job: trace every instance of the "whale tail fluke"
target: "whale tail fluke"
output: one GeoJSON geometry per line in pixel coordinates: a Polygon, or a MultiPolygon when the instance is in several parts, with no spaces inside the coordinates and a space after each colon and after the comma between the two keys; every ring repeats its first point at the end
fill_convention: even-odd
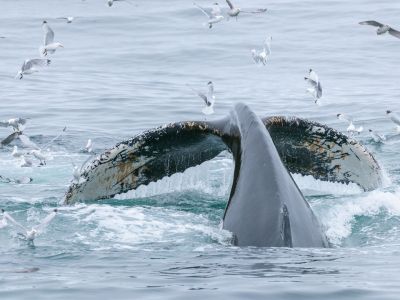
{"type": "MultiPolygon", "coordinates": [[[[173,123],[148,131],[122,142],[95,158],[82,169],[82,182],[72,184],[66,193],[65,202],[70,203],[78,201],[105,199],[150,183],[200,164],[215,157],[224,150],[228,150],[234,153],[238,151],[237,146],[241,138],[239,126],[243,120],[233,120],[236,113],[241,106],[237,106],[230,116],[216,121],[192,121],[173,123]]],[[[346,183],[354,182],[365,190],[370,190],[378,187],[381,183],[381,173],[379,166],[373,157],[362,145],[337,131],[324,125],[298,118],[274,117],[269,117],[262,120],[272,139],[281,159],[288,170],[292,173],[298,173],[304,175],[310,175],[321,180],[346,183]]]]}

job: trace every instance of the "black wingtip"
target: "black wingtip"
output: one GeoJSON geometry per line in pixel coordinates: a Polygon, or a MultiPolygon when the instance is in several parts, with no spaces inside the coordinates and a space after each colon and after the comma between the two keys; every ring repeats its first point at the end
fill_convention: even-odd
{"type": "Polygon", "coordinates": [[[386,113],[387,114],[391,113],[392,111],[391,110],[387,110],[386,113]]]}
{"type": "Polygon", "coordinates": [[[52,210],[57,213],[58,211],[57,207],[56,209],[52,210]]]}
{"type": "Polygon", "coordinates": [[[47,24],[47,21],[45,20],[44,19],[43,24],[47,24]]]}

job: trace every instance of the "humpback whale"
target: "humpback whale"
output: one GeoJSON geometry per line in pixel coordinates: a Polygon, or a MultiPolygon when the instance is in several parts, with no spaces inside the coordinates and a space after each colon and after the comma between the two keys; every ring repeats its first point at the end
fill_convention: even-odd
{"type": "Polygon", "coordinates": [[[324,125],[298,118],[276,117],[259,118],[247,105],[240,103],[235,106],[227,117],[214,121],[192,121],[173,123],[148,131],[120,143],[100,155],[83,168],[80,180],[71,184],[65,196],[65,204],[81,201],[105,199],[150,183],[197,165],[215,157],[224,150],[230,150],[235,163],[233,181],[228,202],[223,217],[223,228],[232,232],[234,245],[241,246],[296,247],[327,247],[329,243],[319,222],[289,172],[310,175],[317,179],[343,183],[354,183],[366,190],[373,190],[382,184],[382,171],[374,157],[358,142],[324,125]]]}

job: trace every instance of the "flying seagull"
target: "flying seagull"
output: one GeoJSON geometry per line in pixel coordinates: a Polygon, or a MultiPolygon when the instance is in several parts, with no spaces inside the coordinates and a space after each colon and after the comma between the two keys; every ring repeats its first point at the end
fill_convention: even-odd
{"type": "Polygon", "coordinates": [[[322,97],[322,87],[317,74],[316,73],[316,72],[311,69],[309,71],[309,75],[305,77],[304,78],[310,86],[307,90],[313,97],[315,101],[316,104],[318,104],[318,100],[322,97]]]}
{"type": "Polygon", "coordinates": [[[264,46],[262,51],[258,52],[257,51],[256,49],[252,49],[251,52],[253,59],[254,60],[256,64],[263,63],[261,64],[266,65],[268,59],[272,52],[271,51],[271,47],[272,37],[267,37],[264,43],[264,46]]]}
{"type": "Polygon", "coordinates": [[[20,71],[17,73],[16,78],[22,79],[24,75],[32,74],[33,73],[38,72],[40,67],[41,68],[47,66],[50,64],[51,60],[47,59],[39,58],[35,58],[37,59],[29,59],[25,60],[22,66],[20,71]]]}
{"type": "Polygon", "coordinates": [[[21,131],[24,129],[24,125],[25,125],[28,119],[27,118],[23,118],[17,117],[19,118],[14,118],[4,121],[0,121],[0,127],[12,127],[14,131],[21,131]]]}
{"type": "Polygon", "coordinates": [[[380,134],[376,132],[371,129],[369,129],[369,132],[373,140],[377,143],[382,143],[386,141],[386,137],[385,136],[380,134]]]}
{"type": "Polygon", "coordinates": [[[50,27],[47,22],[48,21],[43,21],[42,26],[42,28],[44,32],[44,45],[39,48],[40,52],[42,56],[47,56],[48,52],[49,53],[53,54],[56,50],[56,49],[61,47],[61,48],[65,47],[60,43],[58,42],[54,42],[54,32],[50,27]]]}
{"type": "Polygon", "coordinates": [[[387,32],[393,36],[399,38],[400,38],[400,32],[394,29],[388,25],[385,25],[376,21],[372,20],[368,21],[364,21],[359,23],[361,25],[370,25],[376,27],[378,27],[376,33],[378,34],[376,35],[381,35],[387,32]]]}
{"type": "Polygon", "coordinates": [[[400,119],[398,115],[392,111],[391,110],[387,110],[386,112],[387,116],[391,119],[392,122],[396,124],[396,128],[399,133],[400,131],[400,119]]]}
{"type": "Polygon", "coordinates": [[[339,113],[338,115],[337,113],[337,118],[340,120],[346,121],[349,124],[346,130],[351,136],[355,133],[359,134],[363,131],[363,127],[361,126],[357,128],[355,126],[352,118],[344,114],[339,113]]]}
{"type": "Polygon", "coordinates": [[[93,150],[93,144],[91,139],[88,139],[87,144],[85,147],[85,149],[87,153],[91,153],[93,150]]]}
{"type": "Polygon", "coordinates": [[[268,10],[264,8],[255,10],[256,11],[244,11],[240,8],[234,6],[232,2],[230,0],[226,0],[227,3],[229,7],[229,9],[227,13],[229,17],[236,17],[236,21],[238,17],[238,16],[241,12],[244,13],[249,13],[253,14],[264,13],[268,10]]]}
{"type": "Polygon", "coordinates": [[[108,0],[107,2],[109,7],[111,7],[112,6],[114,2],[119,1],[124,1],[130,4],[131,4],[129,1],[125,0],[108,0]]]}
{"type": "Polygon", "coordinates": [[[220,22],[220,21],[225,18],[221,15],[221,10],[218,4],[219,3],[214,3],[211,13],[206,12],[205,9],[195,3],[193,3],[194,5],[195,6],[205,14],[209,19],[207,23],[210,29],[212,28],[213,24],[220,22]]]}
{"type": "Polygon", "coordinates": [[[70,16],[68,17],[59,17],[56,19],[66,20],[66,23],[72,23],[75,18],[75,17],[70,16]]]}
{"type": "Polygon", "coordinates": [[[202,109],[202,112],[206,115],[213,114],[214,112],[213,107],[215,102],[214,87],[212,81],[210,81],[207,83],[208,91],[207,95],[206,95],[202,92],[196,90],[189,86],[188,87],[192,90],[201,98],[202,98],[206,106],[202,109]]]}
{"type": "Polygon", "coordinates": [[[28,241],[32,242],[36,237],[37,235],[41,234],[44,230],[55,217],[58,211],[57,209],[54,209],[50,214],[45,217],[41,223],[36,226],[34,226],[30,229],[28,229],[19,223],[3,209],[1,209],[1,210],[3,214],[3,218],[2,223],[4,228],[7,224],[9,222],[15,226],[18,230],[21,235],[28,241]]]}

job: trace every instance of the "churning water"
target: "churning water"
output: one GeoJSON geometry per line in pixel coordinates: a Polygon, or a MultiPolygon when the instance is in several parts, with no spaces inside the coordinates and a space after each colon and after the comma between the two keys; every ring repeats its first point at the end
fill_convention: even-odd
{"type": "MultiPolygon", "coordinates": [[[[47,166],[23,169],[10,154],[10,148],[0,149],[0,175],[11,177],[31,176],[34,181],[26,185],[0,184],[0,205],[24,225],[34,225],[56,206],[61,212],[32,247],[19,240],[12,226],[0,230],[0,299],[111,299],[144,299],[148,298],[175,299],[215,298],[222,299],[398,299],[400,259],[400,193],[399,142],[380,145],[373,142],[365,131],[357,137],[375,156],[387,174],[388,186],[371,192],[362,192],[356,187],[317,182],[309,178],[294,177],[324,226],[333,249],[281,249],[239,248],[230,246],[230,234],[219,228],[231,184],[233,164],[227,152],[200,166],[108,201],[63,206],[60,202],[72,178],[72,162],[79,165],[89,157],[82,150],[88,138],[92,139],[97,153],[144,130],[173,121],[203,119],[201,101],[185,84],[204,89],[209,79],[214,82],[216,93],[215,118],[224,116],[235,103],[242,101],[249,105],[260,115],[294,115],[322,122],[343,131],[347,125],[336,119],[337,112],[352,115],[359,125],[393,135],[395,126],[385,116],[386,109],[397,110],[400,97],[399,39],[389,35],[377,36],[372,27],[358,25],[359,21],[374,19],[399,28],[400,1],[343,0],[319,1],[315,0],[235,1],[238,6],[249,9],[268,7],[268,13],[259,15],[245,15],[215,25],[211,30],[203,26],[206,17],[187,0],[135,0],[116,2],[109,8],[104,0],[1,0],[0,11],[0,48],[0,120],[20,116],[30,118],[25,132],[39,145],[46,144],[67,126],[67,132],[51,147],[47,166]],[[41,26],[42,20],[47,20],[55,32],[55,39],[66,47],[57,50],[48,69],[19,80],[14,78],[24,59],[36,57],[43,37],[41,26]],[[304,76],[311,67],[320,75],[324,94],[320,106],[316,106],[305,90],[304,76]],[[251,48],[261,48],[266,35],[272,36],[272,56],[266,67],[254,65],[250,53],[251,48]],[[71,25],[56,17],[77,16],[71,25]]],[[[213,1],[199,0],[199,4],[209,7],[213,1]]],[[[0,128],[1,137],[8,135],[10,129],[0,128]]]]}

